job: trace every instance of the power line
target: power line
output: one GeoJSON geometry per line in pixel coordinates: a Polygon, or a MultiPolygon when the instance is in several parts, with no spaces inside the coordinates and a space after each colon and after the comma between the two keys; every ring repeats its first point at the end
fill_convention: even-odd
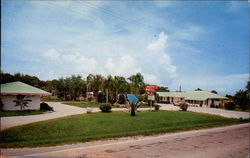
{"type": "MultiPolygon", "coordinates": [[[[96,17],[89,14],[85,14],[79,11],[71,9],[71,8],[62,7],[58,5],[48,2],[46,4],[59,8],[66,10],[73,13],[79,14],[86,17],[87,15],[87,17],[91,17],[91,19],[86,19],[90,21],[95,22],[94,20],[100,20],[100,19],[96,17]]],[[[117,23],[113,22],[109,22],[110,24],[117,25],[117,23]]],[[[84,6],[87,7],[89,6],[84,6]]],[[[78,0],[77,2],[79,2],[78,0]]]]}
{"type": "Polygon", "coordinates": [[[151,26],[147,24],[141,22],[135,19],[129,20],[131,19],[126,18],[120,14],[115,13],[109,10],[102,7],[97,7],[92,5],[92,4],[84,2],[86,3],[84,3],[79,2],[85,6],[86,6],[90,8],[102,10],[102,12],[103,12],[116,18],[123,22],[126,21],[124,22],[138,24],[143,25],[154,31],[156,30],[151,26]]]}

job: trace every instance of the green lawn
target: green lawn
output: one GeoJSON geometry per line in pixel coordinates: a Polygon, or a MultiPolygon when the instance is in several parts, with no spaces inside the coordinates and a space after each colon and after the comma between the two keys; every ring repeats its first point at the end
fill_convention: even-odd
{"type": "MultiPolygon", "coordinates": [[[[95,107],[100,108],[98,107],[102,104],[106,104],[104,103],[90,102],[86,102],[72,101],[66,101],[61,103],[69,105],[71,105],[83,108],[90,107],[95,107]]],[[[142,108],[149,108],[151,107],[147,104],[143,104],[139,107],[142,108]]],[[[111,107],[113,108],[117,108],[119,107],[113,106],[111,107]]]]}
{"type": "Polygon", "coordinates": [[[148,135],[157,133],[182,131],[196,129],[234,124],[239,122],[241,120],[224,118],[219,116],[190,112],[176,111],[159,111],[155,112],[138,112],[136,117],[131,117],[128,112],[95,113],[76,115],[68,117],[57,119],[44,121],[27,125],[16,127],[1,131],[0,136],[1,141],[0,145],[2,148],[15,147],[26,147],[49,146],[68,143],[83,142],[94,140],[124,136],[141,135],[148,135]]]}
{"type": "Polygon", "coordinates": [[[54,97],[43,97],[45,98],[41,98],[41,102],[59,102],[64,101],[60,98],[54,97]]]}
{"type": "Polygon", "coordinates": [[[23,111],[1,111],[0,113],[0,117],[17,116],[21,116],[34,115],[41,114],[45,112],[45,110],[25,110],[23,111]]]}
{"type": "Polygon", "coordinates": [[[90,107],[95,107],[99,108],[100,105],[105,103],[88,102],[84,102],[74,101],[66,101],[61,103],[69,105],[71,105],[83,108],[90,107]]]}

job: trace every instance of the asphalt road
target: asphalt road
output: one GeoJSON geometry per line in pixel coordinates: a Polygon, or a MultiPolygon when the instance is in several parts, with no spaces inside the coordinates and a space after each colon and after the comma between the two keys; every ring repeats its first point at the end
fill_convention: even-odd
{"type": "Polygon", "coordinates": [[[2,150],[2,154],[5,155],[21,157],[37,157],[41,158],[56,157],[93,158],[163,158],[237,158],[249,158],[249,124],[242,124],[240,125],[236,125],[225,127],[206,129],[176,133],[151,136],[147,136],[145,137],[141,136],[125,138],[121,138],[114,140],[99,141],[53,147],[35,148],[11,149],[6,149],[2,150]]]}

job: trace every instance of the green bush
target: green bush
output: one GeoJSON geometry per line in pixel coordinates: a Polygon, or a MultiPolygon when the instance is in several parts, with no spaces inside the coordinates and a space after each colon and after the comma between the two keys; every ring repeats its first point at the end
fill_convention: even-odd
{"type": "Polygon", "coordinates": [[[113,107],[109,104],[101,104],[99,107],[102,112],[110,112],[112,108],[113,107]]]}
{"type": "Polygon", "coordinates": [[[188,107],[188,104],[185,102],[181,102],[179,105],[181,110],[183,111],[187,111],[188,107]]]}
{"type": "Polygon", "coordinates": [[[236,106],[236,104],[232,101],[229,101],[225,102],[225,103],[224,107],[225,105],[225,109],[230,110],[235,110],[236,106]]]}
{"type": "Polygon", "coordinates": [[[155,110],[159,110],[161,106],[159,105],[155,105],[154,108],[155,106],[155,110]]]}
{"type": "Polygon", "coordinates": [[[53,111],[53,107],[50,106],[46,103],[42,102],[41,104],[40,102],[40,110],[42,110],[53,111]]]}

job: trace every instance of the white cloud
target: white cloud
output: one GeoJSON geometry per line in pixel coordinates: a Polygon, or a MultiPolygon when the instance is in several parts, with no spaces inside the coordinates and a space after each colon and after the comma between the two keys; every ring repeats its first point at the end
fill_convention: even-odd
{"type": "MultiPolygon", "coordinates": [[[[122,40],[120,43],[119,38],[116,42],[106,41],[108,45],[107,47],[105,42],[102,46],[102,44],[97,44],[100,46],[98,50],[94,47],[89,47],[88,51],[81,51],[77,53],[68,52],[64,51],[59,53],[56,49],[50,49],[44,53],[43,52],[44,57],[50,56],[50,59],[54,61],[52,66],[54,71],[62,74],[62,77],[74,74],[81,74],[88,75],[89,73],[96,74],[101,74],[105,76],[110,74],[113,75],[119,75],[127,77],[140,71],[145,77],[146,82],[154,84],[162,84],[167,80],[176,76],[177,71],[176,66],[172,64],[172,60],[169,54],[165,50],[167,42],[167,35],[163,32],[161,32],[156,40],[144,45],[145,46],[141,45],[141,49],[136,50],[136,48],[130,47],[131,48],[124,47],[122,40]],[[150,48],[147,53],[144,53],[145,48],[150,48]],[[103,49],[102,53],[98,53],[101,48],[107,48],[103,49]],[[92,50],[92,53],[87,53],[87,52],[92,50]]],[[[91,45],[96,43],[94,41],[91,45]]],[[[51,72],[50,76],[53,74],[51,72]]]]}
{"type": "Polygon", "coordinates": [[[169,80],[169,83],[171,79],[177,76],[177,70],[176,66],[172,63],[172,60],[170,54],[166,50],[168,36],[163,32],[162,31],[159,35],[158,39],[155,40],[148,44],[148,47],[147,45],[146,49],[148,53],[144,55],[147,56],[147,60],[140,61],[143,63],[148,67],[145,72],[145,73],[147,80],[155,84],[162,84],[169,80]],[[157,75],[157,79],[156,77],[157,75]]]}
{"type": "Polygon", "coordinates": [[[50,49],[42,54],[45,56],[53,59],[54,59],[59,57],[60,55],[61,54],[54,49],[50,49]]]}
{"type": "Polygon", "coordinates": [[[114,75],[119,75],[127,77],[132,74],[134,74],[142,71],[138,64],[137,63],[134,57],[127,55],[125,55],[119,58],[109,58],[105,61],[103,69],[100,64],[100,67],[102,74],[107,75],[109,74],[114,75]]]}
{"type": "Polygon", "coordinates": [[[154,41],[153,41],[147,46],[146,50],[155,52],[159,52],[163,51],[166,47],[166,42],[168,37],[166,36],[164,32],[161,32],[159,35],[158,39],[154,41]]]}
{"type": "Polygon", "coordinates": [[[161,83],[158,78],[154,75],[152,74],[144,73],[143,76],[144,74],[144,79],[146,83],[155,84],[159,85],[161,83]]]}

